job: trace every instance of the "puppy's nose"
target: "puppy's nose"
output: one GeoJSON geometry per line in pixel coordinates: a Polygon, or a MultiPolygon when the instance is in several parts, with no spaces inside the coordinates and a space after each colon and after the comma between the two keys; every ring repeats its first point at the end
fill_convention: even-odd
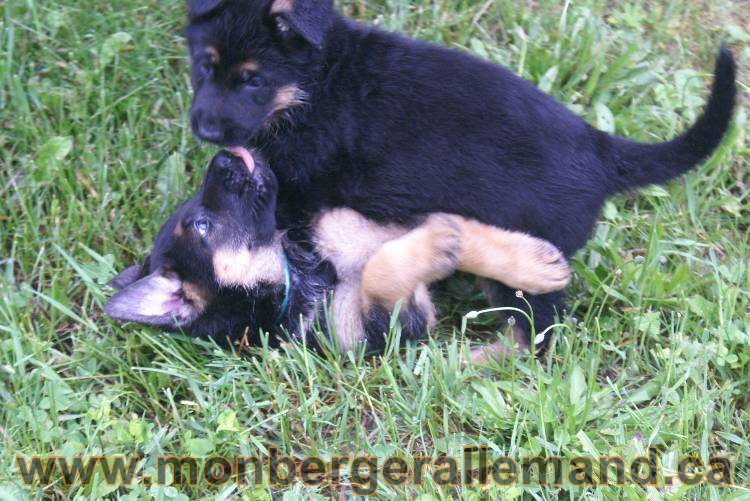
{"type": "Polygon", "coordinates": [[[197,113],[195,119],[195,126],[194,128],[197,135],[204,140],[216,143],[220,143],[222,140],[224,135],[222,129],[218,120],[211,116],[201,113],[197,113]]]}
{"type": "Polygon", "coordinates": [[[220,151],[215,158],[215,161],[218,167],[225,169],[229,168],[232,164],[234,157],[230,154],[224,151],[220,151]]]}

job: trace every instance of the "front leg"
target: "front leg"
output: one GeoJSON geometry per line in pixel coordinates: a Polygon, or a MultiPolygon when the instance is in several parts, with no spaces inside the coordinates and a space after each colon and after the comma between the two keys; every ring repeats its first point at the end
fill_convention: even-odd
{"type": "Polygon", "coordinates": [[[362,277],[362,302],[366,312],[374,305],[379,305],[391,311],[398,301],[408,302],[420,287],[448,277],[456,270],[462,250],[462,229],[456,217],[443,214],[435,214],[430,216],[421,225],[400,237],[384,243],[369,259],[363,268],[362,277]]]}
{"type": "Polygon", "coordinates": [[[387,242],[368,260],[363,269],[362,286],[363,305],[368,308],[374,303],[390,309],[399,301],[407,301],[420,284],[428,284],[445,278],[458,270],[499,281],[510,287],[520,289],[532,294],[539,294],[562,289],[570,282],[570,269],[562,253],[550,243],[520,232],[506,230],[458,216],[443,214],[433,214],[423,223],[413,230],[398,238],[387,242]]]}
{"type": "Polygon", "coordinates": [[[519,289],[530,294],[537,295],[564,289],[570,282],[571,271],[564,255],[552,243],[521,232],[506,230],[461,217],[456,217],[462,232],[462,248],[457,268],[462,271],[501,282],[510,288],[519,289]]]}

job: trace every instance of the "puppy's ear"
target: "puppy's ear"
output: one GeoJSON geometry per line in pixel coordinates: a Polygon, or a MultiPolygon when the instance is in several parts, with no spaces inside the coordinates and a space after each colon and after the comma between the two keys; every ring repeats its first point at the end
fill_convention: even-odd
{"type": "Polygon", "coordinates": [[[192,320],[200,313],[193,304],[185,299],[182,280],[173,275],[157,271],[128,285],[110,298],[104,308],[105,314],[118,321],[131,321],[149,325],[174,328],[183,325],[192,320]]]}
{"type": "Polygon", "coordinates": [[[274,20],[277,30],[281,32],[290,31],[294,32],[310,44],[319,49],[322,48],[327,33],[333,23],[334,15],[333,4],[331,0],[272,0],[269,10],[269,14],[274,20]]]}
{"type": "Polygon", "coordinates": [[[138,265],[134,265],[127,268],[121,272],[108,282],[107,281],[107,285],[117,290],[121,290],[136,281],[140,276],[141,267],[138,265]]]}
{"type": "Polygon", "coordinates": [[[224,0],[189,0],[188,5],[188,18],[191,20],[204,16],[218,9],[224,2],[224,0]]]}
{"type": "Polygon", "coordinates": [[[147,255],[142,265],[134,265],[127,268],[118,274],[106,284],[116,290],[121,290],[130,285],[139,279],[145,276],[149,267],[150,255],[147,255]]]}

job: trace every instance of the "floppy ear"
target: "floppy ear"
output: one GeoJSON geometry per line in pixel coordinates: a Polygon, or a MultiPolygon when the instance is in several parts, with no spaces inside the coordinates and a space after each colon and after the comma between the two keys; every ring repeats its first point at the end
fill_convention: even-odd
{"type": "Polygon", "coordinates": [[[223,4],[225,0],[189,0],[188,5],[188,13],[189,19],[193,20],[193,19],[204,16],[215,10],[223,4]]]}
{"type": "Polygon", "coordinates": [[[128,285],[110,298],[104,308],[105,314],[118,321],[131,321],[149,325],[165,327],[178,327],[192,320],[199,313],[191,303],[185,300],[182,281],[175,276],[163,274],[160,270],[155,272],[128,285]]]}
{"type": "Polygon", "coordinates": [[[334,19],[334,8],[331,0],[272,0],[268,14],[277,18],[277,28],[281,31],[291,29],[309,43],[318,48],[322,48],[325,37],[334,19]]]}
{"type": "Polygon", "coordinates": [[[120,290],[135,282],[140,276],[141,270],[141,266],[137,265],[133,265],[125,269],[108,282],[107,285],[115,289],[120,290]]]}
{"type": "Polygon", "coordinates": [[[150,258],[150,254],[147,254],[142,265],[134,265],[127,268],[118,274],[106,284],[114,289],[121,290],[130,285],[140,278],[142,278],[147,272],[149,268],[150,258]]]}

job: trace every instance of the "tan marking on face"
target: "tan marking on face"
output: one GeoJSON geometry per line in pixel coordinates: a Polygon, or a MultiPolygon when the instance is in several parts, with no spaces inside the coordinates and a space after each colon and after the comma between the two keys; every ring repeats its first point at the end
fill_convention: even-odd
{"type": "Polygon", "coordinates": [[[177,237],[181,237],[184,233],[184,229],[181,222],[178,221],[174,228],[173,235],[177,237]]]}
{"type": "Polygon", "coordinates": [[[183,282],[182,287],[182,291],[185,298],[190,302],[197,314],[199,314],[205,311],[208,305],[210,298],[210,293],[200,286],[190,282],[183,282]]]}
{"type": "Polygon", "coordinates": [[[213,46],[206,46],[205,50],[203,51],[210,57],[212,65],[213,64],[218,64],[220,61],[220,56],[219,52],[217,48],[213,46]]]}
{"type": "Polygon", "coordinates": [[[296,84],[288,84],[279,88],[271,104],[271,115],[305,103],[307,98],[306,93],[299,88],[296,84]]]}
{"type": "Polygon", "coordinates": [[[262,283],[275,284],[283,284],[283,268],[282,249],[279,237],[272,244],[255,249],[242,248],[236,249],[227,247],[218,249],[214,254],[213,259],[214,275],[221,286],[238,286],[246,288],[254,288],[262,283]]]}
{"type": "Polygon", "coordinates": [[[274,0],[270,8],[270,14],[289,13],[293,12],[294,6],[294,0],[274,0]]]}
{"type": "Polygon", "coordinates": [[[407,301],[413,296],[420,285],[427,285],[447,277],[455,271],[462,243],[460,227],[455,223],[455,217],[442,214],[435,214],[428,217],[421,225],[400,237],[385,243],[367,262],[363,270],[362,289],[364,305],[367,311],[375,302],[391,310],[397,301],[407,301]]]}
{"type": "Polygon", "coordinates": [[[253,60],[247,60],[239,65],[238,70],[238,71],[242,71],[257,72],[260,68],[260,66],[258,62],[253,60]]]}
{"type": "Polygon", "coordinates": [[[454,216],[462,232],[462,250],[459,257],[458,270],[499,281],[510,287],[519,289],[532,294],[541,294],[563,289],[569,284],[571,272],[564,255],[551,243],[520,232],[506,230],[461,217],[454,216]]]}

